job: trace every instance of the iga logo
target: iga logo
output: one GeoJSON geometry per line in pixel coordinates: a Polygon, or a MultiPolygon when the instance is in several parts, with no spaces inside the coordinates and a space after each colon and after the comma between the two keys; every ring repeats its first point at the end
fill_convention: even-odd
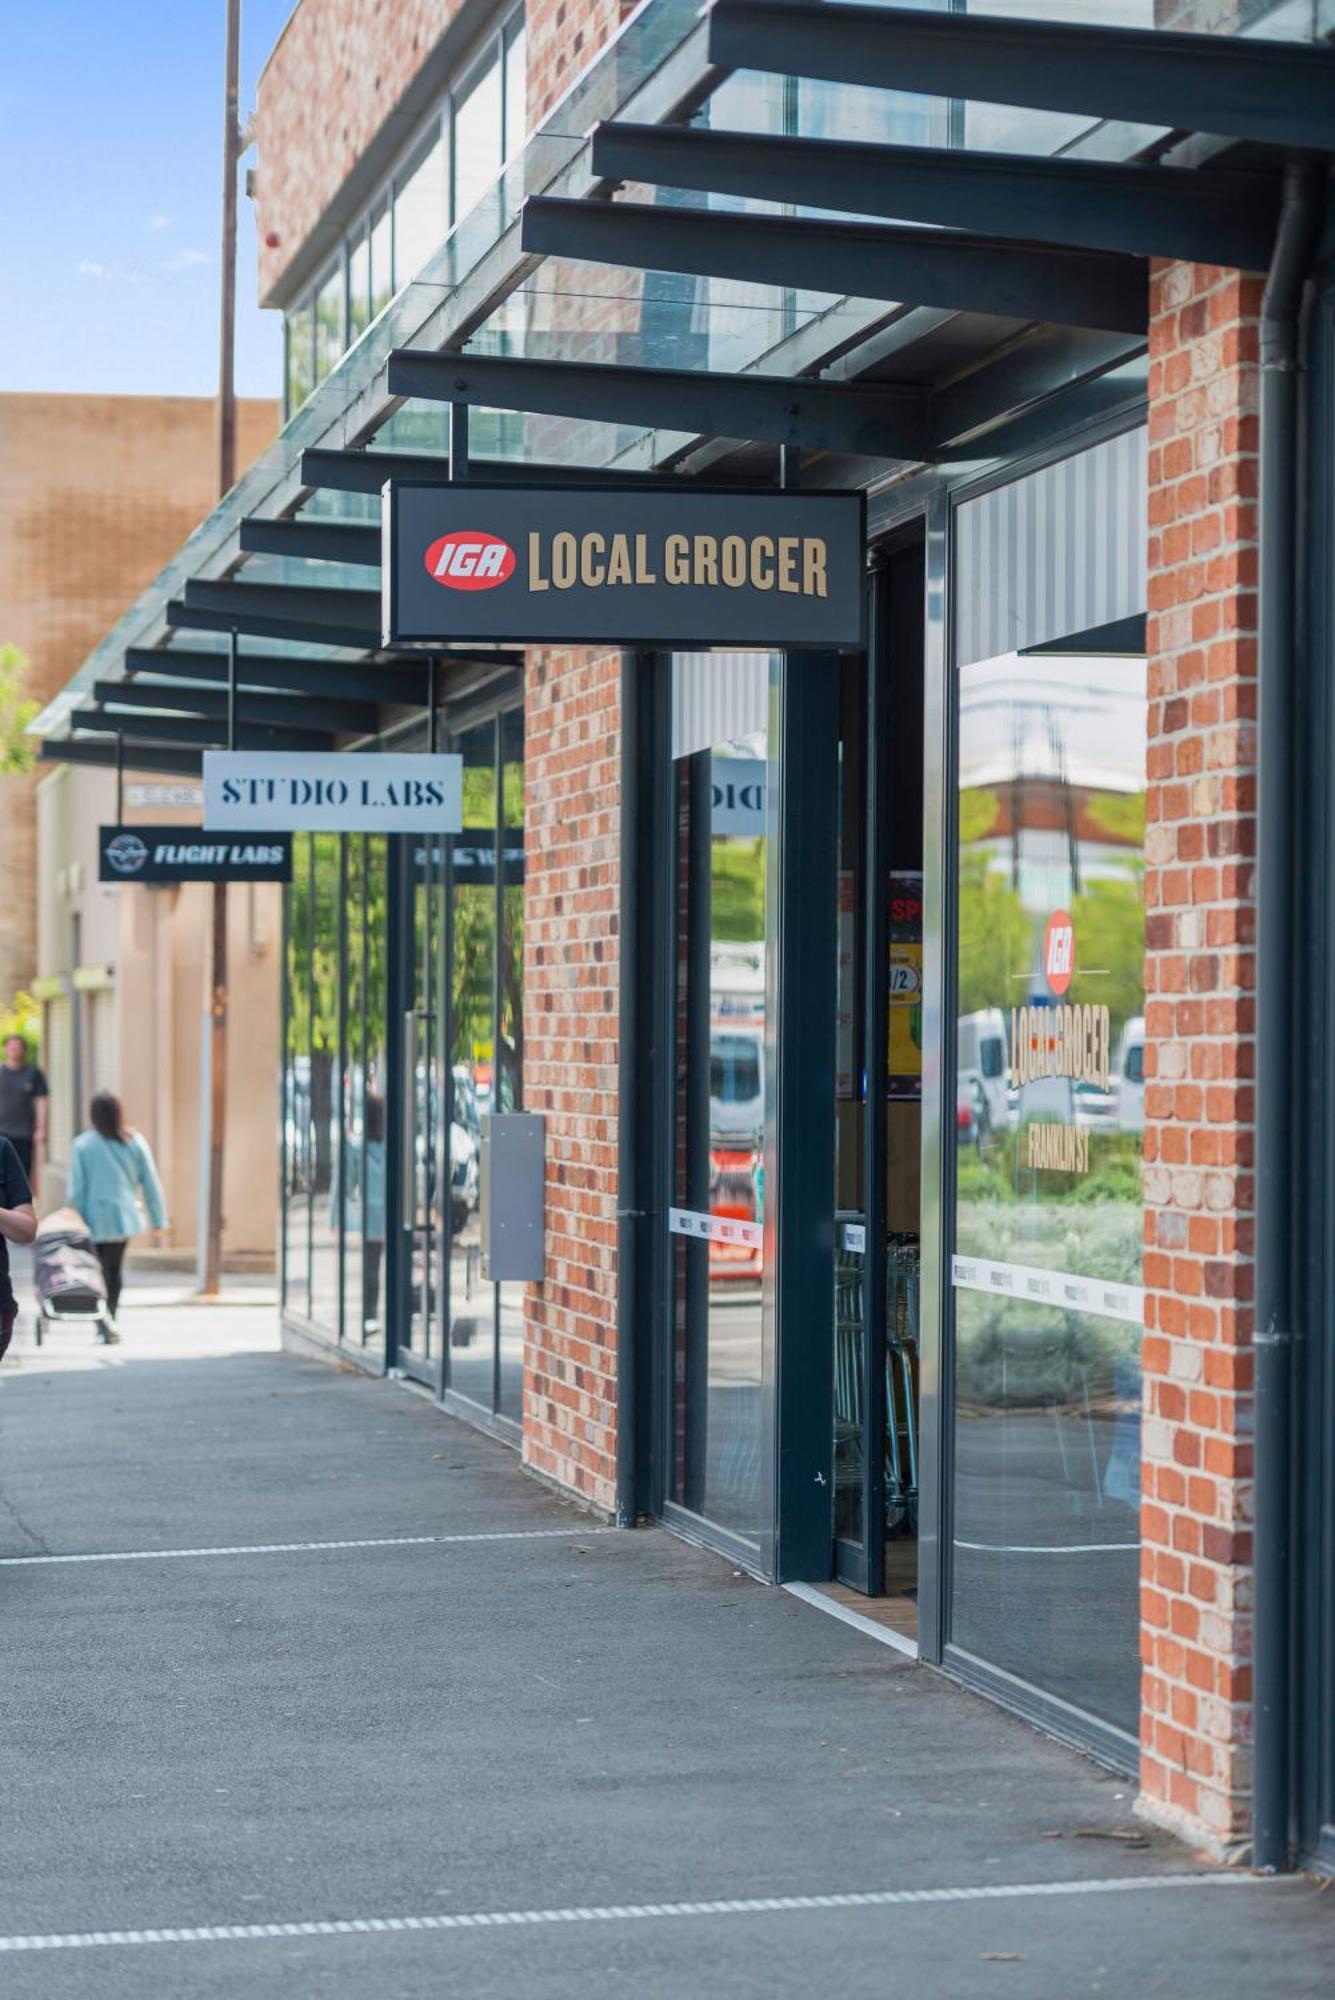
{"type": "Polygon", "coordinates": [[[511,546],[501,538],[482,531],[456,530],[434,541],[425,552],[425,566],[434,580],[450,589],[473,591],[493,589],[509,579],[516,568],[516,556],[511,546]]]}
{"type": "Polygon", "coordinates": [[[143,867],[148,857],[148,849],[144,841],[132,832],[123,831],[116,834],[106,847],[106,859],[117,874],[127,877],[138,873],[143,867]]]}
{"type": "Polygon", "coordinates": [[[1046,979],[1053,994],[1059,997],[1065,994],[1071,984],[1075,968],[1075,946],[1073,922],[1068,912],[1059,909],[1049,917],[1045,932],[1043,952],[1043,966],[1046,979]]]}

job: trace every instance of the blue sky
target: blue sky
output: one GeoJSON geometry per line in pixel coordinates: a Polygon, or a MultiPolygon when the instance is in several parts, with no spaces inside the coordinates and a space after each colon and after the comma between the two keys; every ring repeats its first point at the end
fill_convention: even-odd
{"type": "MultiPolygon", "coordinates": [[[[204,394],[216,392],[224,0],[9,0],[0,13],[0,390],[204,394]]],[[[240,394],[277,396],[282,386],[280,317],[257,309],[252,205],[239,200],[237,385],[240,394]]],[[[242,0],[242,122],[253,107],[256,79],[294,0],[242,0]]]]}

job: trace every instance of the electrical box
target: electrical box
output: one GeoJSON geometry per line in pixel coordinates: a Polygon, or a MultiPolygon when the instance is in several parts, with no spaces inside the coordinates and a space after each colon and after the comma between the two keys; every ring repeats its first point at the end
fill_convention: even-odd
{"type": "Polygon", "coordinates": [[[544,1219],[545,1117],[531,1113],[486,1114],[481,1120],[480,1211],[483,1278],[489,1281],[537,1282],[544,1278],[544,1219]]]}

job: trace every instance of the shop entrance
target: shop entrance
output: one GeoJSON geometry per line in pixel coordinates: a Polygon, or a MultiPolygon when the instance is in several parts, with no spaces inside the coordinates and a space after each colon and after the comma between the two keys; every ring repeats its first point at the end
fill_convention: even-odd
{"type": "Polygon", "coordinates": [[[834,1137],[834,1573],[838,1589],[879,1600],[876,1615],[906,1637],[917,1637],[920,1315],[919,1299],[923,956],[923,544],[917,537],[882,553],[872,569],[868,651],[840,661],[836,905],[838,911],[834,1137]]]}

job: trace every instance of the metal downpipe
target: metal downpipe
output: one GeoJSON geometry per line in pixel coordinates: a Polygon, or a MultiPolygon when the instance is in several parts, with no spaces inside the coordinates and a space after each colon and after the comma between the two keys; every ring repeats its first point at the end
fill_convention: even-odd
{"type": "Polygon", "coordinates": [[[638,1373],[639,1272],[638,1055],[636,1028],[641,1014],[639,990],[640,968],[638,909],[641,891],[638,873],[640,810],[640,656],[626,649],[620,657],[620,776],[617,1137],[616,1364],[616,1518],[618,1527],[631,1528],[636,1523],[639,1474],[636,1449],[640,1392],[638,1373]]]}
{"type": "Polygon", "coordinates": [[[1255,1175],[1256,1179],[1254,1649],[1253,1867],[1275,1871],[1289,1864],[1291,1745],[1292,1496],[1291,1492],[1294,1308],[1292,1261],[1293,1090],[1290,1018],[1293,971],[1294,800],[1293,741],[1296,660],[1299,358],[1301,300],[1322,214],[1323,171],[1312,162],[1291,162],[1286,170],[1281,214],[1260,314],[1259,572],[1255,1175]]]}

